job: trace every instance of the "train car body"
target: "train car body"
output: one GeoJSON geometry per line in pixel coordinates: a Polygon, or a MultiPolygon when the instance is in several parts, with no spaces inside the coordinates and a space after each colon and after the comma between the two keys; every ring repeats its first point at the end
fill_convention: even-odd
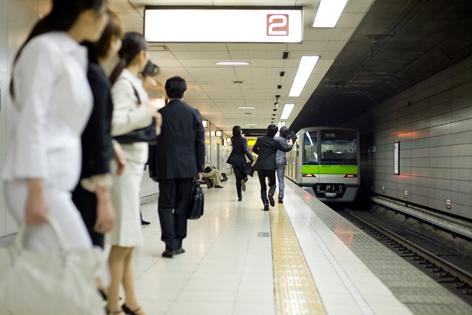
{"type": "Polygon", "coordinates": [[[360,163],[359,142],[359,132],[353,129],[334,127],[326,127],[316,127],[304,128],[299,131],[297,135],[297,140],[292,150],[287,155],[287,160],[288,164],[284,175],[300,186],[311,186],[319,200],[329,202],[351,202],[355,200],[359,189],[360,182],[359,161],[360,163]]]}

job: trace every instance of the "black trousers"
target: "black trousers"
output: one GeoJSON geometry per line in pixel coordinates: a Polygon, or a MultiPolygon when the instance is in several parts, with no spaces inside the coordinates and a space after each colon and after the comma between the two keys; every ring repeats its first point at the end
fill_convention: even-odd
{"type": "Polygon", "coordinates": [[[178,250],[182,245],[182,240],[187,236],[187,212],[191,198],[193,177],[186,179],[172,179],[159,181],[159,188],[158,213],[160,221],[161,231],[161,239],[166,245],[166,250],[178,250]]]}
{"type": "Polygon", "coordinates": [[[237,190],[238,198],[241,198],[242,197],[241,186],[241,180],[243,179],[247,181],[247,176],[245,172],[245,168],[242,166],[233,166],[234,174],[235,172],[236,182],[236,186],[237,190]]]}
{"type": "Polygon", "coordinates": [[[79,211],[82,217],[91,238],[93,245],[98,246],[103,249],[104,247],[104,234],[98,233],[94,231],[94,226],[96,222],[97,216],[97,199],[95,194],[87,191],[83,189],[80,182],[72,193],[72,199],[74,203],[79,211]]]}
{"type": "Polygon", "coordinates": [[[276,186],[275,171],[269,170],[257,170],[260,183],[261,187],[261,198],[265,206],[266,205],[268,204],[267,192],[266,177],[268,177],[269,181],[269,195],[273,195],[275,194],[276,186]]]}

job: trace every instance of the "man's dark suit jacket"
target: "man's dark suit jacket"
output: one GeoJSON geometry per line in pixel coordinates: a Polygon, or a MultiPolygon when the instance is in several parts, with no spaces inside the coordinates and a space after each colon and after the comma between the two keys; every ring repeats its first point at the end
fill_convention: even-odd
{"type": "Polygon", "coordinates": [[[82,143],[82,167],[81,178],[87,178],[96,175],[110,173],[109,162],[114,156],[114,152],[112,144],[111,127],[113,108],[112,98],[110,93],[111,85],[107,77],[102,68],[94,56],[89,56],[90,61],[88,67],[87,77],[94,97],[94,102],[92,112],[86,127],[81,137],[82,143]]]}
{"type": "Polygon", "coordinates": [[[258,138],[253,148],[254,153],[258,154],[258,158],[254,167],[254,170],[270,170],[274,171],[277,169],[276,164],[276,156],[277,150],[287,152],[291,150],[293,146],[286,144],[280,142],[273,137],[264,136],[258,138]]]}
{"type": "Polygon", "coordinates": [[[159,110],[162,116],[161,134],[157,138],[157,144],[154,146],[150,146],[149,155],[149,165],[150,177],[156,177],[158,181],[172,179],[193,178],[197,177],[199,172],[203,172],[205,160],[205,137],[200,112],[184,103],[180,100],[172,100],[163,108],[159,110]]]}
{"type": "Polygon", "coordinates": [[[254,159],[250,153],[249,154],[247,143],[247,139],[241,136],[239,137],[234,137],[234,135],[231,139],[233,148],[231,153],[227,161],[228,164],[232,164],[234,168],[235,167],[241,167],[245,168],[246,166],[246,155],[250,161],[253,163],[254,159]]]}

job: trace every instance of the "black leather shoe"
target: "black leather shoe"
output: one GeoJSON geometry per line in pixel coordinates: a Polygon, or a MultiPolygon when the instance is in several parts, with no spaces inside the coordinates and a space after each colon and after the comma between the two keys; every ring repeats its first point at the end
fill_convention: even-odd
{"type": "Polygon", "coordinates": [[[220,185],[216,185],[218,186],[215,186],[215,188],[222,188],[224,187],[220,185]]]}
{"type": "Polygon", "coordinates": [[[242,201],[242,197],[240,197],[239,196],[238,201],[242,201]]]}
{"type": "Polygon", "coordinates": [[[246,191],[246,186],[245,181],[243,178],[241,181],[241,187],[242,191],[246,191]]]}
{"type": "Polygon", "coordinates": [[[150,225],[151,223],[151,222],[143,220],[141,220],[141,224],[144,225],[150,225]]]}
{"type": "Polygon", "coordinates": [[[268,195],[268,198],[271,206],[274,207],[275,205],[275,201],[273,197],[273,195],[268,195]]]}
{"type": "Polygon", "coordinates": [[[162,253],[163,258],[164,257],[171,258],[174,256],[172,255],[176,255],[176,251],[166,250],[162,253]]]}
{"type": "Polygon", "coordinates": [[[265,211],[269,211],[269,206],[270,205],[266,204],[265,203],[263,211],[264,210],[265,211]]]}
{"type": "Polygon", "coordinates": [[[279,204],[283,204],[283,199],[281,198],[279,198],[278,201],[279,204]]]}
{"type": "Polygon", "coordinates": [[[185,253],[185,250],[181,247],[176,251],[175,255],[177,255],[185,253]]]}

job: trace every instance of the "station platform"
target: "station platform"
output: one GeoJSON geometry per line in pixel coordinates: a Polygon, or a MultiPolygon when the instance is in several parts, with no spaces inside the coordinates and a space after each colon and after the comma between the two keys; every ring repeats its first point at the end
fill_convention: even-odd
{"type": "Polygon", "coordinates": [[[250,178],[242,201],[238,203],[234,177],[230,177],[221,189],[203,187],[205,195],[205,214],[200,220],[188,221],[188,235],[183,244],[186,253],[169,259],[160,257],[165,245],[160,239],[160,231],[156,201],[142,206],[143,217],[152,224],[143,228],[146,244],[135,251],[135,273],[137,296],[144,310],[151,315],[253,315],[326,314],[330,315],[411,314],[472,314],[472,308],[358,228],[302,189],[286,179],[286,189],[284,203],[263,212],[260,197],[260,188],[257,178],[250,178]]]}

